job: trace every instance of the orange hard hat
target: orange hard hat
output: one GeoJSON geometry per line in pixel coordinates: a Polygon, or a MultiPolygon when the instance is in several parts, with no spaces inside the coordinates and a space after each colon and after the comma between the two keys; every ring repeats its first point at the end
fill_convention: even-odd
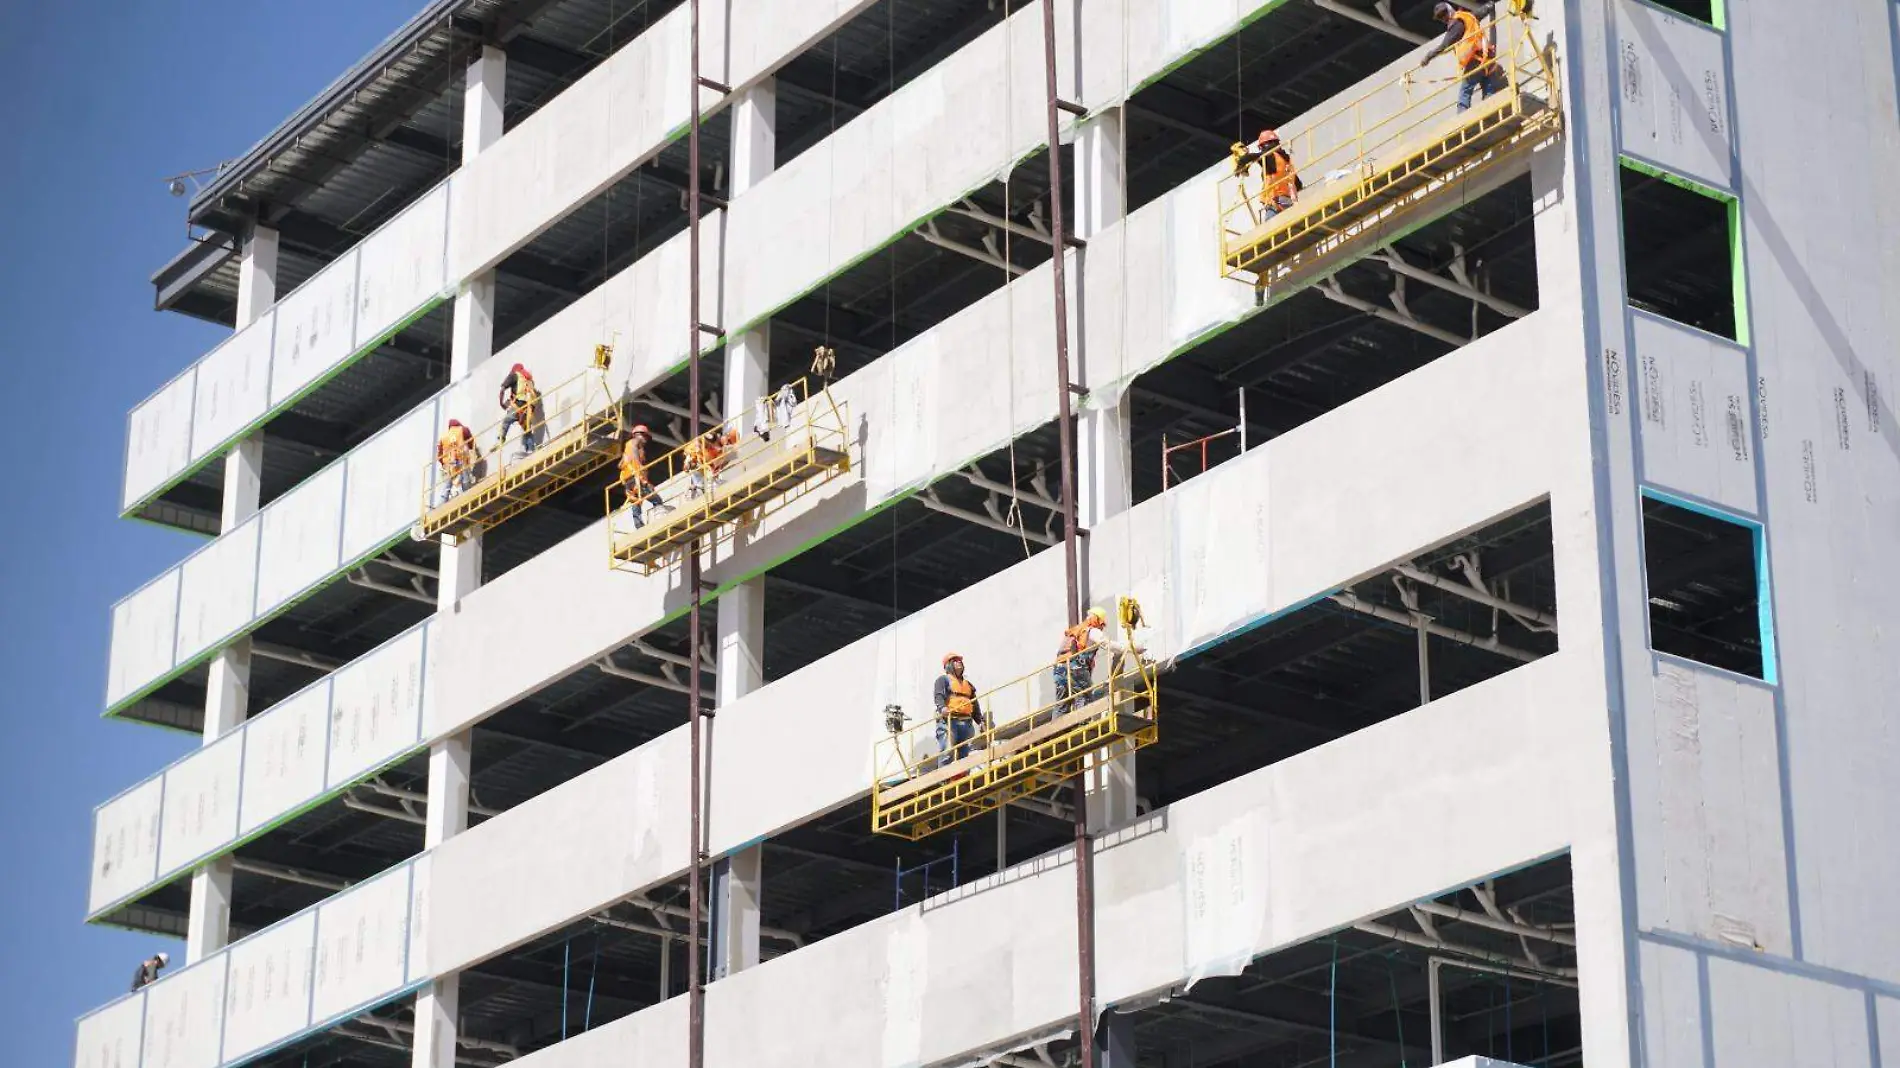
{"type": "Polygon", "coordinates": [[[946,671],[952,662],[962,663],[963,657],[958,653],[952,652],[945,655],[943,659],[943,666],[946,671]]]}
{"type": "Polygon", "coordinates": [[[458,419],[450,418],[447,425],[450,428],[466,428],[458,419]]]}
{"type": "Polygon", "coordinates": [[[1281,140],[1280,136],[1275,128],[1265,128],[1260,133],[1258,141],[1263,144],[1271,142],[1277,142],[1281,140]]]}
{"type": "Polygon", "coordinates": [[[526,370],[522,364],[517,362],[511,368],[512,373],[518,374],[522,374],[526,372],[526,370]]]}
{"type": "Polygon", "coordinates": [[[648,426],[644,424],[635,424],[628,432],[630,436],[640,435],[651,436],[651,432],[648,426]]]}

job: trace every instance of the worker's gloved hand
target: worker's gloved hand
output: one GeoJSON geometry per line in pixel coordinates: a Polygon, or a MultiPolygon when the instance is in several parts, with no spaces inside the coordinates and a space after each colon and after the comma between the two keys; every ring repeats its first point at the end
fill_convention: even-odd
{"type": "Polygon", "coordinates": [[[1435,56],[1431,53],[1427,53],[1421,60],[1419,66],[1422,68],[1428,67],[1435,56]]]}

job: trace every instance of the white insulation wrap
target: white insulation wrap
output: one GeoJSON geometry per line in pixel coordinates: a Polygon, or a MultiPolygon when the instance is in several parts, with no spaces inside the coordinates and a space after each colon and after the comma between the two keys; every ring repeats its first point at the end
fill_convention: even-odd
{"type": "Polygon", "coordinates": [[[1240,812],[1208,834],[1189,841],[1182,852],[1183,960],[1185,977],[1189,987],[1207,977],[1239,975],[1264,941],[1269,883],[1265,835],[1267,822],[1258,812],[1240,812]]]}
{"type": "Polygon", "coordinates": [[[248,834],[286,815],[324,791],[324,766],[331,681],[327,676],[246,722],[242,732],[245,748],[239,834],[248,834]]]}
{"type": "MultiPolygon", "coordinates": [[[[729,328],[745,326],[784,306],[817,281],[881,247],[900,233],[993,178],[1013,160],[1031,153],[1046,137],[1042,13],[1035,2],[1018,7],[1007,21],[965,46],[770,175],[731,204],[729,250],[772,249],[772,255],[734,255],[725,315],[729,328]]],[[[1058,63],[1069,66],[1073,41],[1068,4],[1058,4],[1058,63]]]]}
{"type": "Polygon", "coordinates": [[[425,465],[430,461],[440,398],[432,398],[350,452],[346,460],[348,470],[342,525],[340,561],[346,563],[360,558],[401,533],[420,516],[425,465]]]}
{"type": "Polygon", "coordinates": [[[127,897],[151,882],[157,876],[163,782],[155,777],[100,806],[95,813],[89,902],[89,913],[127,897]]]}
{"type": "Polygon", "coordinates": [[[451,187],[459,179],[451,177],[364,240],[358,249],[359,265],[357,305],[352,351],[372,344],[421,309],[444,296],[451,287],[447,272],[447,242],[451,187]]]}
{"type": "Polygon", "coordinates": [[[402,634],[333,675],[329,738],[330,751],[326,786],[331,789],[353,780],[388,761],[418,743],[425,681],[425,652],[429,627],[425,624],[402,634]]]}
{"type": "Polygon", "coordinates": [[[405,967],[409,946],[408,922],[411,905],[411,866],[404,864],[323,902],[316,911],[316,954],[312,1023],[324,1021],[394,993],[405,985],[405,967]]]}
{"type": "Polygon", "coordinates": [[[197,368],[193,367],[174,379],[132,410],[128,419],[125,474],[121,505],[126,510],[184,471],[192,459],[192,426],[197,368]]]}
{"type": "Polygon", "coordinates": [[[338,558],[344,502],[345,469],[343,463],[334,463],[277,500],[261,512],[261,543],[258,554],[256,615],[264,615],[278,609],[332,572],[340,564],[338,558]]]}
{"type": "MultiPolygon", "coordinates": [[[[457,175],[452,275],[463,280],[489,267],[663,148],[666,138],[689,120],[691,10],[683,4],[618,49],[606,60],[482,152],[457,175]]],[[[717,54],[717,37],[702,25],[702,48],[708,57],[717,54]]],[[[701,74],[716,77],[709,65],[701,74]]]]}
{"type": "Polygon", "coordinates": [[[312,949],[316,928],[316,915],[306,911],[232,945],[228,950],[229,967],[225,1000],[225,1026],[221,1063],[227,1063],[286,1039],[307,1025],[311,997],[312,949]]]}
{"type": "Polygon", "coordinates": [[[162,819],[159,864],[161,871],[174,871],[217,849],[237,833],[244,732],[231,732],[168,768],[164,777],[165,802],[162,819]]]}
{"type": "Polygon", "coordinates": [[[140,1068],[216,1068],[220,1063],[220,1036],[223,1030],[226,959],[218,953],[146,987],[146,1011],[144,1029],[144,1049],[140,1068]]]}
{"type": "Polygon", "coordinates": [[[172,667],[179,607],[180,569],[174,568],[122,600],[113,607],[108,669],[107,705],[116,705],[165,674],[172,667]]]}
{"type": "Polygon", "coordinates": [[[279,302],[276,311],[276,332],[272,352],[272,367],[269,404],[274,407],[292,400],[352,355],[355,347],[353,337],[360,250],[354,249],[328,265],[279,302]]]}
{"type": "Polygon", "coordinates": [[[1632,369],[1643,384],[1638,396],[1641,410],[1641,464],[1643,479],[1659,487],[1681,491],[1751,516],[1758,512],[1753,445],[1756,439],[1746,352],[1725,340],[1643,314],[1633,314],[1632,369]]]}
{"type": "Polygon", "coordinates": [[[1626,714],[1632,729],[1649,734],[1648,745],[1633,746],[1655,769],[1630,791],[1636,818],[1632,824],[1637,870],[1646,877],[1638,881],[1638,914],[1644,927],[1672,931],[1747,949],[1792,956],[1782,813],[1778,795],[1761,784],[1778,782],[1774,690],[1727,674],[1657,658],[1648,701],[1629,705],[1626,714]]]}
{"type": "Polygon", "coordinates": [[[195,370],[197,379],[191,433],[191,455],[194,462],[213,454],[247,426],[264,415],[268,407],[271,348],[274,313],[268,313],[242,329],[202,359],[195,370]]]}
{"type": "Polygon", "coordinates": [[[1626,151],[1717,188],[1732,189],[1732,135],[1729,122],[1729,96],[1722,34],[1712,28],[1639,0],[1614,0],[1619,48],[1617,73],[1621,146],[1626,151]]]}
{"type": "Polygon", "coordinates": [[[181,566],[177,633],[173,664],[184,663],[210,650],[214,643],[226,640],[251,620],[253,611],[260,519],[254,517],[189,557],[181,566]]]}
{"type": "Polygon", "coordinates": [[[144,996],[134,995],[119,1000],[78,1020],[74,1068],[139,1068],[144,1008],[144,996]]]}

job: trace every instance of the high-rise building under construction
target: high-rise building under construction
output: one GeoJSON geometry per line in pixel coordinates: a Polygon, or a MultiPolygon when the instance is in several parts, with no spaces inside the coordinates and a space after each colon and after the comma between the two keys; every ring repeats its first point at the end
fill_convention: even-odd
{"type": "Polygon", "coordinates": [[[77,1068],[1032,1066],[1358,1068],[1480,1061],[1601,1067],[1900,1066],[1900,655],[1900,201],[1900,9],[1890,0],[805,0],[437,0],[251,149],[183,186],[194,241],[154,276],[157,306],[235,328],[129,414],[123,515],[206,535],[205,545],[113,607],[105,714],[199,734],[204,744],[96,809],[88,919],[185,940],[158,978],[77,1021],[77,1068]]]}

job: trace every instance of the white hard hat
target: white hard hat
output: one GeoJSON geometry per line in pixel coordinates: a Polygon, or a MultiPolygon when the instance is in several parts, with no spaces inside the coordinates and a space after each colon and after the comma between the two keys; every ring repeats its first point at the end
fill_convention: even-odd
{"type": "Polygon", "coordinates": [[[167,952],[161,951],[156,954],[156,958],[161,965],[169,965],[169,956],[167,952]]]}

